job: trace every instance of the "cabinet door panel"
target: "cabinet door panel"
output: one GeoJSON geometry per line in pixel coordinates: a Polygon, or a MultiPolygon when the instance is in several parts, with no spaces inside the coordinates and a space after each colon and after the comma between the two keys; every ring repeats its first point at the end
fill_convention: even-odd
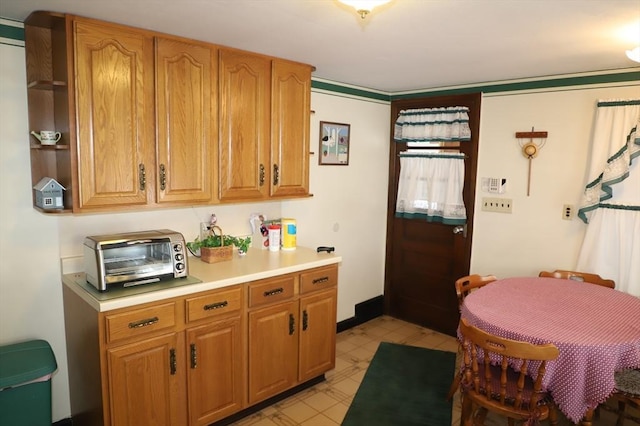
{"type": "Polygon", "coordinates": [[[143,184],[142,167],[148,173],[153,173],[154,128],[153,121],[153,60],[152,39],[144,34],[118,27],[76,20],[74,26],[76,104],[78,143],[78,168],[80,189],[79,208],[147,204],[149,181],[143,184]]]}
{"type": "Polygon", "coordinates": [[[305,297],[300,299],[300,350],[299,381],[303,382],[318,376],[335,367],[336,340],[336,312],[337,290],[334,289],[305,297]]]}
{"type": "Polygon", "coordinates": [[[213,197],[215,153],[214,135],[213,130],[216,94],[214,90],[216,85],[212,84],[215,57],[211,47],[164,38],[156,38],[156,73],[158,142],[157,140],[158,164],[156,189],[158,202],[210,202],[213,197]]]}
{"type": "Polygon", "coordinates": [[[273,396],[295,385],[297,377],[298,341],[298,301],[293,301],[249,312],[249,403],[252,404],[273,396]]]}
{"type": "Polygon", "coordinates": [[[244,358],[242,354],[242,338],[240,317],[192,329],[187,332],[189,375],[188,373],[189,393],[189,409],[191,421],[190,425],[207,425],[221,419],[238,411],[242,408],[242,399],[244,390],[243,381],[244,358]]]}
{"type": "Polygon", "coordinates": [[[172,334],[108,350],[107,354],[111,425],[116,426],[144,425],[149,426],[166,426],[186,424],[186,412],[184,400],[185,388],[185,370],[182,334],[172,334]]]}
{"type": "Polygon", "coordinates": [[[296,196],[307,195],[309,191],[309,140],[311,69],[309,66],[274,59],[272,73],[272,123],[271,146],[272,175],[270,190],[272,196],[296,196]]]}
{"type": "Polygon", "coordinates": [[[219,59],[219,85],[220,95],[219,99],[220,119],[220,170],[219,174],[220,188],[220,200],[240,200],[261,199],[268,196],[269,166],[270,74],[270,60],[264,57],[230,50],[220,50],[219,59]]]}

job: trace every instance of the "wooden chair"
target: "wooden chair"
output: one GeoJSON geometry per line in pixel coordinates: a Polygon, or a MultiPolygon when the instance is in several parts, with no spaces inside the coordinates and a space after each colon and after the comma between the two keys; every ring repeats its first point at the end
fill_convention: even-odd
{"type": "Polygon", "coordinates": [[[591,283],[603,286],[610,288],[615,288],[615,283],[613,280],[600,278],[600,276],[596,274],[579,272],[575,271],[561,270],[556,270],[552,272],[543,271],[539,273],[539,277],[547,277],[563,279],[567,279],[584,282],[591,283]]]}
{"type": "MultiPolygon", "coordinates": [[[[476,274],[462,277],[455,281],[455,289],[457,294],[459,309],[460,311],[462,308],[463,300],[471,291],[497,280],[495,276],[491,275],[483,276],[476,274]]],[[[455,375],[446,399],[450,400],[458,389],[460,382],[460,378],[459,373],[455,375]]]]}
{"type": "Polygon", "coordinates": [[[615,426],[624,426],[624,422],[625,418],[629,418],[640,424],[640,418],[629,415],[625,412],[626,406],[629,405],[633,407],[637,410],[640,410],[640,369],[629,369],[615,373],[616,386],[616,390],[611,397],[618,402],[618,418],[615,426]]]}
{"type": "Polygon", "coordinates": [[[461,426],[483,425],[488,411],[507,417],[510,426],[514,425],[515,421],[533,421],[549,419],[551,425],[557,425],[557,412],[550,396],[541,390],[547,362],[556,359],[560,353],[554,344],[537,345],[498,337],[470,325],[462,318],[459,329],[463,339],[463,374],[461,383],[462,395],[462,411],[461,426]],[[511,367],[507,358],[517,361],[521,367],[519,372],[511,367]],[[535,380],[528,374],[535,373],[535,380]]]}
{"type": "Polygon", "coordinates": [[[497,280],[497,278],[493,275],[489,275],[483,276],[476,274],[471,275],[462,277],[455,281],[455,288],[458,300],[458,304],[460,309],[462,308],[463,301],[466,296],[473,290],[483,286],[497,280]]]}

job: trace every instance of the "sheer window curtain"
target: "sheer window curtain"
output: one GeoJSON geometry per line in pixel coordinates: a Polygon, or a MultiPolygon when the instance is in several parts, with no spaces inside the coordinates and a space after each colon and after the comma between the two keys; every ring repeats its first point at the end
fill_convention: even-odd
{"type": "Polygon", "coordinates": [[[616,289],[640,297],[640,165],[640,100],[611,100],[598,102],[597,106],[592,144],[591,160],[588,171],[588,178],[578,215],[588,225],[578,259],[576,270],[595,273],[616,281],[616,289]]]}
{"type": "MultiPolygon", "coordinates": [[[[395,216],[410,219],[420,219],[432,222],[438,222],[448,225],[464,225],[466,221],[466,211],[463,200],[464,172],[464,155],[458,152],[442,151],[436,149],[428,150],[410,149],[400,154],[400,169],[395,216]]],[[[424,146],[438,146],[443,142],[462,142],[471,140],[468,112],[469,107],[458,106],[450,107],[401,110],[394,126],[394,140],[398,143],[407,143],[411,147],[424,146]]]]}

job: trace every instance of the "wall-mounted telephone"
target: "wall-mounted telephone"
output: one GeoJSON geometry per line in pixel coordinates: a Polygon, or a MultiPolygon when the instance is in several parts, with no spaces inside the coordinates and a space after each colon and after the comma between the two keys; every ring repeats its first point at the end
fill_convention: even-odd
{"type": "Polygon", "coordinates": [[[491,193],[496,193],[503,194],[506,190],[506,178],[482,178],[481,182],[483,191],[491,193]]]}

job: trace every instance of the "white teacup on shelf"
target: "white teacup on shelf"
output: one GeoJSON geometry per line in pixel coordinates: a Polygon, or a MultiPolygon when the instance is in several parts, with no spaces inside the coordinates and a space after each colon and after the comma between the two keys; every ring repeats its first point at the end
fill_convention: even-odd
{"type": "Polygon", "coordinates": [[[39,140],[42,145],[55,145],[59,141],[61,137],[61,133],[56,131],[47,130],[43,130],[39,132],[32,131],[31,134],[39,140]]]}

